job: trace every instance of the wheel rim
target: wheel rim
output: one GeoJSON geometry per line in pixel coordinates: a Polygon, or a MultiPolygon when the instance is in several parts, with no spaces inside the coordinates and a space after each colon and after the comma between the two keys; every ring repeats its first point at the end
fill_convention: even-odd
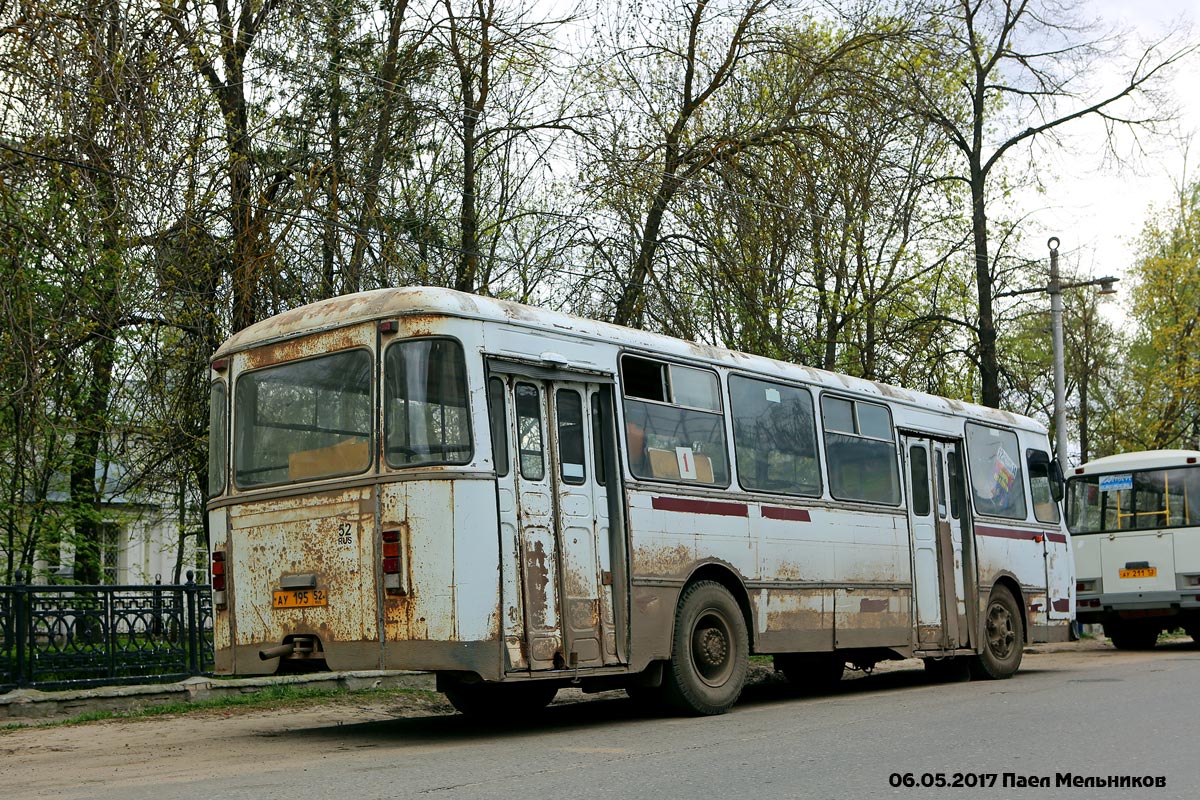
{"type": "Polygon", "coordinates": [[[711,608],[700,614],[693,628],[691,639],[691,660],[700,679],[709,686],[719,687],[727,681],[733,669],[733,661],[731,643],[733,639],[730,627],[724,615],[711,608]]]}
{"type": "Polygon", "coordinates": [[[1002,602],[992,602],[988,610],[987,627],[988,647],[994,656],[1002,660],[1007,659],[1012,653],[1016,638],[1012,617],[1010,611],[1002,602]]]}

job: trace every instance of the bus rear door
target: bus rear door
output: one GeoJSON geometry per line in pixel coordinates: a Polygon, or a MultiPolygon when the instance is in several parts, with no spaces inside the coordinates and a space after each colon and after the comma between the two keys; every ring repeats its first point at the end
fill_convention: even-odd
{"type": "Polygon", "coordinates": [[[507,449],[506,457],[498,456],[498,505],[500,514],[504,625],[510,669],[545,670],[596,667],[620,662],[614,617],[614,594],[608,495],[597,455],[601,400],[611,404],[611,393],[583,377],[579,381],[503,372],[494,364],[488,381],[495,447],[507,449]]]}

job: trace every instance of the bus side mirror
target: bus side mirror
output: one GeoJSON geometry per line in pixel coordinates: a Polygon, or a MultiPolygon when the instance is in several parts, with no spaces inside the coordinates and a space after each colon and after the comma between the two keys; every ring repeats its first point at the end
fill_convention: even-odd
{"type": "Polygon", "coordinates": [[[1065,483],[1060,464],[1057,460],[1051,460],[1049,467],[1049,482],[1051,495],[1056,502],[1061,502],[1065,496],[1064,487],[1065,483]]]}

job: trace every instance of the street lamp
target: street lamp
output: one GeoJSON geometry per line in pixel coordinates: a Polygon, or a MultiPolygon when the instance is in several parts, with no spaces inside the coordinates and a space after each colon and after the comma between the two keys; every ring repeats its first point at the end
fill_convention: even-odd
{"type": "Polygon", "coordinates": [[[1084,281],[1063,283],[1060,278],[1058,262],[1058,249],[1060,242],[1057,237],[1051,237],[1047,243],[1050,253],[1050,271],[1048,286],[999,293],[997,297],[1012,296],[1035,293],[1048,293],[1051,299],[1052,350],[1053,357],[1055,442],[1058,460],[1063,473],[1067,474],[1067,430],[1065,414],[1065,367],[1062,316],[1063,312],[1062,297],[1063,290],[1087,286],[1099,286],[1099,294],[1108,295],[1117,293],[1114,284],[1120,279],[1110,276],[1084,281]]]}

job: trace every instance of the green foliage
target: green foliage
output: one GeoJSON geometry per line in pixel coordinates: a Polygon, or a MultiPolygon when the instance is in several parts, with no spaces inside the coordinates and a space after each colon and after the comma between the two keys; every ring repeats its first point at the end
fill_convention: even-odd
{"type": "Polygon", "coordinates": [[[1200,183],[1194,183],[1179,194],[1176,206],[1147,221],[1139,243],[1139,258],[1129,278],[1132,283],[1130,315],[1135,330],[1123,359],[1123,380],[1114,393],[1114,403],[1105,432],[1108,452],[1166,448],[1200,448],[1200,183]]]}

